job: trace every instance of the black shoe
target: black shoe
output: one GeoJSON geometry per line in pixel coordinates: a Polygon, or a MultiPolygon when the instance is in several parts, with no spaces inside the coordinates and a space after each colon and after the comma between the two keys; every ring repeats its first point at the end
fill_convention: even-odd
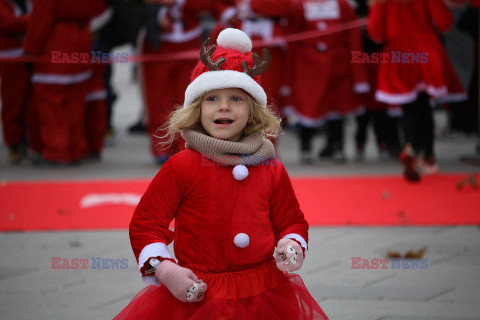
{"type": "Polygon", "coordinates": [[[83,160],[84,160],[88,162],[97,162],[101,161],[101,153],[99,152],[93,152],[85,156],[83,160]]]}
{"type": "Polygon", "coordinates": [[[334,149],[333,145],[327,145],[324,149],[320,151],[319,156],[321,158],[332,158],[333,155],[335,150],[334,149]]]}
{"type": "Polygon", "coordinates": [[[128,128],[129,133],[134,134],[139,134],[146,133],[147,131],[147,129],[145,125],[142,121],[139,121],[139,122],[132,126],[128,128]]]}

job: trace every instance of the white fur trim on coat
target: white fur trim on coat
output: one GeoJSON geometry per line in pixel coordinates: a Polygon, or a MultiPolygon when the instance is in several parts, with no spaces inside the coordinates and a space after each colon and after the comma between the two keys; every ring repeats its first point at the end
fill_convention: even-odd
{"type": "Polygon", "coordinates": [[[90,31],[94,32],[100,29],[108,23],[113,16],[113,9],[111,8],[107,8],[106,10],[99,15],[93,18],[90,22],[90,31]]]}
{"type": "Polygon", "coordinates": [[[11,48],[13,49],[4,50],[0,50],[0,58],[11,58],[18,57],[22,56],[24,52],[22,48],[11,48]]]}
{"type": "Polygon", "coordinates": [[[354,92],[357,93],[365,93],[370,91],[370,85],[368,83],[364,82],[359,82],[361,83],[355,83],[354,86],[354,92]]]}
{"type": "Polygon", "coordinates": [[[456,102],[461,101],[466,99],[467,97],[466,93],[461,92],[455,93],[448,92],[448,88],[446,86],[436,87],[420,82],[411,91],[403,93],[389,93],[384,91],[378,90],[376,91],[375,96],[376,100],[385,103],[398,105],[410,103],[416,100],[420,92],[425,91],[435,100],[442,102],[456,102]]]}
{"type": "Polygon", "coordinates": [[[185,96],[184,107],[186,107],[202,96],[207,92],[217,89],[234,88],[241,88],[250,94],[257,102],[263,106],[266,106],[267,102],[267,97],[265,92],[261,86],[247,74],[242,72],[230,70],[222,70],[218,71],[211,71],[203,73],[190,83],[185,92],[185,96]]]}
{"type": "Polygon", "coordinates": [[[60,74],[38,73],[34,73],[31,79],[31,83],[55,84],[62,85],[67,85],[74,84],[86,81],[94,74],[90,71],[86,71],[81,73],[71,74],[60,74]]]}
{"type": "Polygon", "coordinates": [[[306,257],[306,253],[308,249],[308,246],[304,238],[298,234],[292,233],[284,236],[283,239],[287,238],[288,239],[293,239],[298,241],[304,249],[305,250],[305,254],[304,254],[306,257]]]}
{"type": "Polygon", "coordinates": [[[228,7],[228,8],[224,10],[220,17],[219,21],[224,24],[226,25],[229,24],[229,20],[237,13],[237,11],[235,7],[228,7]]]}
{"type": "MultiPolygon", "coordinates": [[[[146,261],[150,258],[154,257],[158,257],[173,259],[173,258],[169,251],[167,247],[164,243],[159,242],[157,243],[153,243],[148,245],[143,248],[139,256],[138,262],[139,266],[139,271],[144,265],[146,261]]],[[[153,284],[158,286],[160,285],[158,281],[155,276],[143,276],[142,274],[142,279],[145,283],[149,284],[153,284]]]]}

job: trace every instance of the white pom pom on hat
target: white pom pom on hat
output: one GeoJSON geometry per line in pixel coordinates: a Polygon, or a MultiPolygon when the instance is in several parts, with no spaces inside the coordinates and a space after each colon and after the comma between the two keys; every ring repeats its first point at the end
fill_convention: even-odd
{"type": "Polygon", "coordinates": [[[246,33],[240,30],[232,28],[227,28],[220,32],[217,38],[217,44],[222,47],[226,49],[233,49],[241,52],[242,53],[246,53],[251,52],[252,48],[252,43],[250,39],[246,33]]]}

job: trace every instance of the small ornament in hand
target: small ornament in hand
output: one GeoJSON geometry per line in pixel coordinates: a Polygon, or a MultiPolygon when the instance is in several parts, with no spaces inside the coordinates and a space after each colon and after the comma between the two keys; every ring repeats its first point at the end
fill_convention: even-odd
{"type": "Polygon", "coordinates": [[[276,264],[278,269],[285,272],[292,272],[300,269],[303,263],[304,255],[301,246],[295,241],[291,239],[282,239],[277,243],[276,254],[276,264]]]}
{"type": "Polygon", "coordinates": [[[187,290],[187,300],[192,302],[197,301],[199,301],[203,299],[206,289],[206,285],[202,280],[198,280],[198,282],[194,283],[192,287],[191,288],[187,290]]]}

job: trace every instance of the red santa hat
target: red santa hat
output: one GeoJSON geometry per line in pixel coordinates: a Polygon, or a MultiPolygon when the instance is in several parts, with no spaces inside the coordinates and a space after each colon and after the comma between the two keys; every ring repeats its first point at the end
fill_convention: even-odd
{"type": "Polygon", "coordinates": [[[232,88],[241,88],[251,95],[261,106],[266,106],[267,102],[267,97],[261,85],[261,78],[260,74],[266,71],[270,63],[271,57],[268,49],[262,49],[263,59],[257,54],[251,52],[252,48],[252,43],[250,39],[243,31],[231,28],[227,28],[220,33],[217,39],[218,46],[212,45],[208,47],[209,38],[202,45],[200,53],[200,60],[192,72],[191,82],[187,88],[185,94],[184,107],[189,105],[209,91],[217,89],[232,88]]]}

